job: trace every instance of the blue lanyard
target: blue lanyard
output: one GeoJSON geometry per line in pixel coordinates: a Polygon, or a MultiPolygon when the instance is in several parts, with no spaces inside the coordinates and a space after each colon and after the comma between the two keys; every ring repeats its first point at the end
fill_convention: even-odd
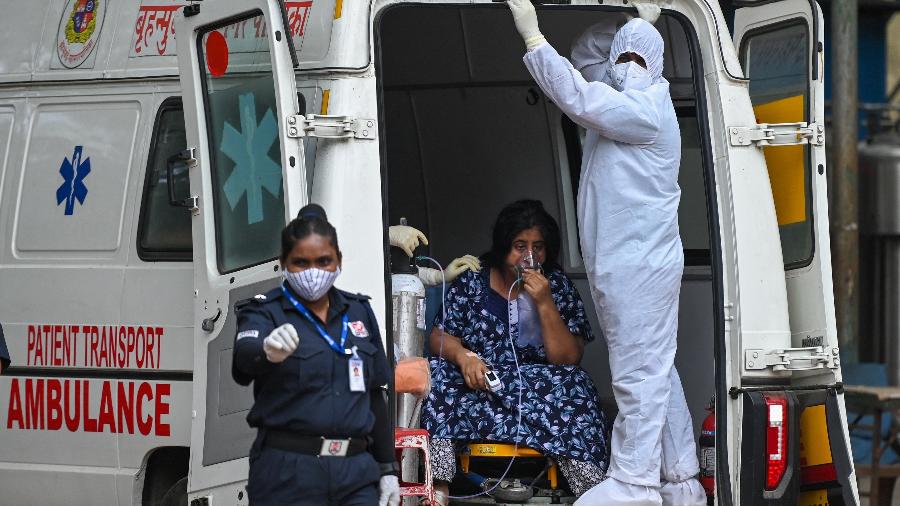
{"type": "Polygon", "coordinates": [[[348,333],[349,319],[346,313],[342,319],[342,331],[340,344],[336,343],[322,326],[316,321],[307,308],[300,303],[289,291],[283,284],[280,289],[292,304],[316,329],[320,335],[329,345],[335,352],[344,355],[352,355],[354,351],[346,349],[346,344],[348,333]]]}

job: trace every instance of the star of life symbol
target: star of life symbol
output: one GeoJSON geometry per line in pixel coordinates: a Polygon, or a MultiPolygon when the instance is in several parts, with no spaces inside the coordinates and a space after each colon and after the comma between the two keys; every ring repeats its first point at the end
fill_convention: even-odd
{"type": "Polygon", "coordinates": [[[61,186],[56,190],[57,205],[62,204],[65,200],[65,215],[73,215],[75,202],[77,200],[79,204],[84,205],[88,190],[84,182],[85,177],[90,173],[91,169],[90,158],[82,159],[83,146],[75,146],[71,161],[65,157],[59,171],[64,180],[61,186]]]}
{"type": "Polygon", "coordinates": [[[246,195],[248,225],[260,222],[264,219],[263,196],[263,189],[278,199],[282,186],[282,171],[280,165],[269,157],[268,152],[277,139],[277,126],[275,117],[270,107],[258,124],[254,92],[239,96],[239,104],[241,131],[237,131],[229,122],[225,121],[222,141],[219,149],[236,164],[233,170],[225,182],[223,189],[229,205],[233,211],[241,198],[246,195]]]}

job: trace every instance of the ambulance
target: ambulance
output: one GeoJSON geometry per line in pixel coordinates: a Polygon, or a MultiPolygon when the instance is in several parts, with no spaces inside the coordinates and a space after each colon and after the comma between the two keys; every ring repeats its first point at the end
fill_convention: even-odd
{"type": "MultiPolygon", "coordinates": [[[[44,0],[6,4],[0,24],[0,318],[14,363],[0,378],[0,505],[246,505],[247,454],[255,433],[245,423],[253,393],[230,379],[236,303],[279,284],[279,231],[308,201],[322,204],[338,231],[345,265],[338,287],[370,295],[389,350],[393,348],[388,228],[404,219],[427,234],[431,245],[419,251],[441,261],[488,250],[492,220],[504,205],[519,198],[539,198],[560,223],[563,239],[561,263],[586,300],[591,300],[579,247],[575,212],[583,133],[538,89],[521,62],[524,49],[504,2],[485,0],[44,0]]],[[[665,67],[683,138],[680,223],[686,261],[682,288],[677,362],[698,433],[710,399],[715,398],[715,439],[702,458],[715,482],[715,505],[859,503],[849,441],[834,311],[826,180],[822,12],[814,0],[740,0],[732,25],[713,0],[654,0],[663,8],[657,27],[666,41],[665,67]]],[[[636,13],[627,0],[535,0],[543,33],[565,55],[583,29],[607,17],[636,13]]],[[[605,344],[601,339],[587,347],[582,364],[613,408],[605,344]]]]}

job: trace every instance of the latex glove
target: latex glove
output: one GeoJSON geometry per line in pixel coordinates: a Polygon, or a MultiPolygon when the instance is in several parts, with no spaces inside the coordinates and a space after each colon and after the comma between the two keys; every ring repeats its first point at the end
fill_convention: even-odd
{"type": "Polygon", "coordinates": [[[444,271],[443,278],[440,270],[431,268],[419,267],[418,272],[418,276],[425,286],[435,286],[439,285],[443,282],[450,283],[463,273],[469,270],[476,272],[481,269],[480,259],[471,255],[466,255],[452,261],[444,271]]]}
{"type": "Polygon", "coordinates": [[[420,244],[428,246],[428,241],[425,235],[416,228],[404,225],[389,226],[389,241],[391,246],[398,247],[404,251],[408,257],[413,257],[415,248],[420,244]]]}
{"type": "Polygon", "coordinates": [[[534,49],[547,41],[539,29],[538,21],[535,9],[530,0],[506,0],[511,11],[516,28],[520,34],[524,41],[528,50],[534,49]]]}
{"type": "Polygon", "coordinates": [[[400,502],[400,489],[398,477],[390,474],[381,477],[379,483],[380,498],[379,499],[379,506],[398,506],[400,502]]]}
{"type": "Polygon", "coordinates": [[[286,323],[273,330],[264,340],[263,345],[266,356],[269,361],[273,363],[281,363],[297,349],[299,342],[299,337],[296,330],[292,324],[286,323]]]}
{"type": "Polygon", "coordinates": [[[661,9],[656,3],[648,2],[633,2],[634,7],[637,9],[639,17],[653,25],[658,19],[661,13],[661,9]]]}

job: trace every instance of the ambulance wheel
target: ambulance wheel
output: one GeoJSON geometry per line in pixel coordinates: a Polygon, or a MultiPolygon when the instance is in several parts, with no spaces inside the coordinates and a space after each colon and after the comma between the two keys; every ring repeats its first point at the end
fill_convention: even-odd
{"type": "Polygon", "coordinates": [[[184,506],[188,504],[187,495],[187,482],[188,478],[184,477],[173,484],[163,496],[160,502],[160,506],[184,506]]]}

